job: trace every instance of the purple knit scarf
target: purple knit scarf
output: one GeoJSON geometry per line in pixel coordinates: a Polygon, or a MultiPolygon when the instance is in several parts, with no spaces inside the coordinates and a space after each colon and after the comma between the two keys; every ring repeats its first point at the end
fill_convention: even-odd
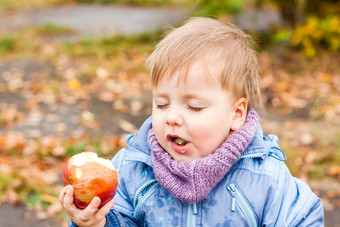
{"type": "Polygon", "coordinates": [[[149,131],[148,139],[149,145],[151,149],[151,153],[155,176],[159,183],[181,201],[188,203],[193,203],[198,202],[204,199],[229,170],[233,163],[238,160],[241,155],[253,139],[257,128],[258,116],[255,110],[251,109],[248,112],[245,122],[241,128],[233,132],[223,144],[213,153],[205,157],[188,162],[180,162],[173,159],[161,146],[156,139],[153,129],[149,131]]]}

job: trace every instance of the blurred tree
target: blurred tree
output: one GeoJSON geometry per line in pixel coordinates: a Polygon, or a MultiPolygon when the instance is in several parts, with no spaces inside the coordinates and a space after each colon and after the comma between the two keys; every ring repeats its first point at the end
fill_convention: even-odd
{"type": "Polygon", "coordinates": [[[306,5],[305,10],[306,14],[314,14],[318,16],[321,16],[322,13],[321,12],[322,6],[321,8],[322,2],[323,1],[317,0],[308,0],[307,2],[306,0],[306,5]]]}
{"type": "MultiPolygon", "coordinates": [[[[297,0],[275,0],[277,3],[279,7],[282,18],[286,25],[293,27],[296,25],[297,11],[297,0]]],[[[315,0],[317,1],[319,1],[319,0],[315,0]]]]}
{"type": "MultiPolygon", "coordinates": [[[[320,18],[324,18],[330,16],[330,14],[339,14],[340,10],[340,0],[307,0],[303,1],[295,0],[272,0],[273,3],[277,5],[280,11],[283,20],[285,24],[293,28],[299,23],[304,22],[308,17],[312,16],[320,18]]],[[[263,2],[263,0],[256,0],[259,2],[263,2]]]]}

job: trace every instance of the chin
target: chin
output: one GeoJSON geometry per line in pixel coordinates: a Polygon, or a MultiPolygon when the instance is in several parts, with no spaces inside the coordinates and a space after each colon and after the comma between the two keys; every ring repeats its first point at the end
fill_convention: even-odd
{"type": "Polygon", "coordinates": [[[171,146],[170,149],[164,149],[173,159],[179,162],[189,162],[193,160],[200,158],[198,156],[197,158],[189,156],[189,152],[185,153],[186,154],[181,154],[173,150],[171,146]]]}
{"type": "Polygon", "coordinates": [[[184,155],[179,155],[177,154],[173,155],[169,153],[171,157],[175,160],[179,162],[189,162],[194,160],[198,158],[196,158],[191,157],[184,155]]]}

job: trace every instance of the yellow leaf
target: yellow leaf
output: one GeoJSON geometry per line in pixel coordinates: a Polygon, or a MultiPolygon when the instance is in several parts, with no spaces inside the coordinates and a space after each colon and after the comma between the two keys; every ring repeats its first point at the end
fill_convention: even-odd
{"type": "Polygon", "coordinates": [[[274,85],[274,90],[278,92],[280,92],[287,91],[288,89],[288,83],[284,81],[280,82],[279,82],[274,85]]]}
{"type": "Polygon", "coordinates": [[[336,17],[336,16],[332,18],[330,22],[330,26],[329,24],[331,30],[338,31],[338,30],[340,26],[340,21],[339,17],[336,17]]]}
{"type": "Polygon", "coordinates": [[[68,84],[69,88],[74,89],[78,89],[82,86],[81,85],[80,81],[76,79],[73,79],[69,81],[68,84]]]}
{"type": "Polygon", "coordinates": [[[310,47],[305,48],[304,51],[305,55],[308,57],[314,57],[316,53],[315,47],[314,49],[311,45],[310,47]]]}
{"type": "Polygon", "coordinates": [[[328,170],[328,174],[331,176],[335,176],[340,175],[340,166],[332,166],[334,167],[330,167],[328,170]]]}
{"type": "Polygon", "coordinates": [[[302,39],[300,34],[299,33],[295,33],[297,34],[294,34],[291,40],[291,44],[294,46],[298,46],[300,44],[301,40],[302,39]]]}
{"type": "Polygon", "coordinates": [[[332,75],[326,73],[322,73],[320,76],[320,81],[324,83],[332,84],[333,83],[333,79],[332,75]]]}
{"type": "Polygon", "coordinates": [[[53,204],[53,203],[57,203],[59,202],[58,198],[52,196],[48,194],[42,194],[41,198],[42,198],[43,201],[53,204]]]}

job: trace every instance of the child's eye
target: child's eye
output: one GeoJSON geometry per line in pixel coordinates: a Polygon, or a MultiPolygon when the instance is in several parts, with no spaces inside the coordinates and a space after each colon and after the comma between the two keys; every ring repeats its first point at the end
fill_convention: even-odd
{"type": "Polygon", "coordinates": [[[156,107],[159,109],[163,109],[167,107],[169,105],[167,104],[156,104],[156,107]]]}
{"type": "Polygon", "coordinates": [[[188,107],[189,109],[194,111],[197,112],[198,112],[204,109],[203,107],[197,107],[191,106],[189,105],[188,107]]]}

